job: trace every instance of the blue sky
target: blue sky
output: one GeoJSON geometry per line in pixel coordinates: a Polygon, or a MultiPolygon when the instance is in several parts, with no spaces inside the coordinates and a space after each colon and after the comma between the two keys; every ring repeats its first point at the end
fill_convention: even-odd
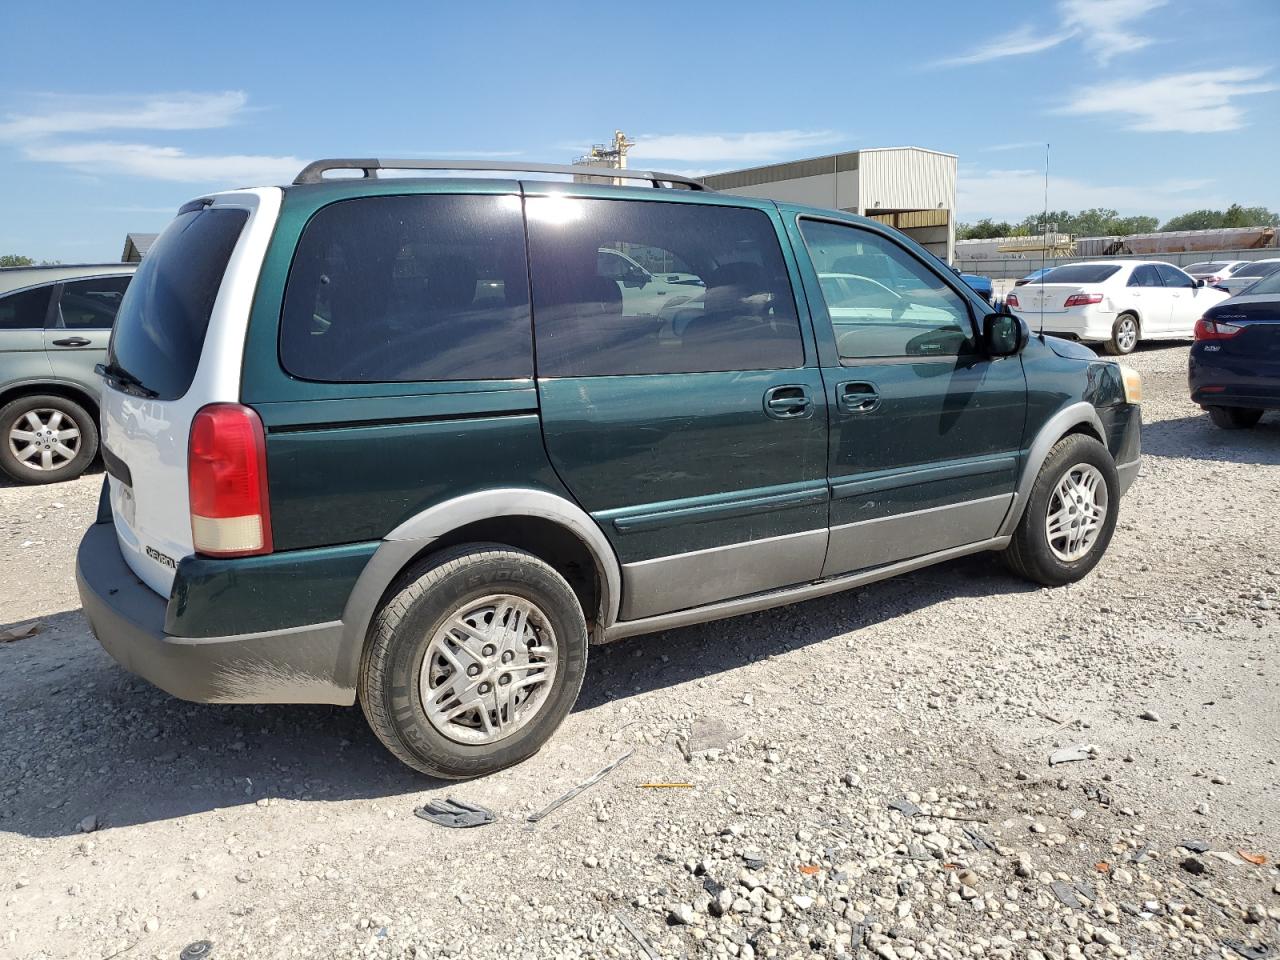
{"type": "Polygon", "coordinates": [[[1272,0],[1140,0],[805,2],[448,4],[228,3],[10,4],[3,15],[5,49],[0,76],[0,251],[70,262],[118,259],[126,231],[157,231],[185,199],[228,186],[287,182],[308,160],[323,156],[449,156],[566,162],[619,127],[636,140],[632,164],[682,172],[710,172],[849,149],[913,144],[960,155],[959,219],[1019,218],[1041,206],[1044,142],[1052,142],[1051,207],[1107,207],[1159,216],[1237,202],[1280,209],[1280,67],[1274,67],[1280,5],[1272,0]]]}

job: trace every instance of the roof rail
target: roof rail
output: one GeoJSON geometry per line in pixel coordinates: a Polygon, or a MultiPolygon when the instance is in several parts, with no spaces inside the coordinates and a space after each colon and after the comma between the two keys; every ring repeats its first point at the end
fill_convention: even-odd
{"type": "Polygon", "coordinates": [[[691,190],[706,191],[710,189],[697,180],[676,174],[628,169],[599,168],[581,165],[452,160],[412,159],[360,159],[337,158],[317,160],[307,165],[292,182],[296,185],[320,183],[327,179],[325,173],[331,170],[361,170],[365,179],[377,178],[379,170],[440,170],[543,173],[604,178],[649,181],[653,187],[660,188],[667,184],[691,190]]]}

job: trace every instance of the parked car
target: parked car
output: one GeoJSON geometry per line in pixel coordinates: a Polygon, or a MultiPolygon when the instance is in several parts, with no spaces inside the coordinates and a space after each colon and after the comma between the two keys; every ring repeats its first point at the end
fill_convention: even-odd
{"type": "Polygon", "coordinates": [[[1026,319],[1033,328],[1087,342],[1101,342],[1108,354],[1129,355],[1142,339],[1156,340],[1192,337],[1196,321],[1208,307],[1226,298],[1222,292],[1207,287],[1178,268],[1160,261],[1086,261],[1054,267],[1038,280],[1008,294],[1006,306],[1026,319]]]}
{"type": "Polygon", "coordinates": [[[0,470],[17,482],[35,484],[66,480],[80,475],[94,459],[98,448],[97,418],[101,382],[93,367],[104,358],[112,324],[136,264],[98,264],[94,265],[0,268],[0,470]]]}
{"type": "Polygon", "coordinates": [[[1253,427],[1265,411],[1280,409],[1280,271],[1276,271],[1252,284],[1244,293],[1211,307],[1197,324],[1189,361],[1189,381],[1192,400],[1206,410],[1217,426],[1228,429],[1253,427]]]}
{"type": "MultiPolygon", "coordinates": [[[[369,179],[378,169],[458,169],[459,161],[319,161],[288,186],[216,193],[185,205],[148,254],[121,312],[104,372],[104,489],[97,519],[80,544],[76,574],[83,607],[103,647],[123,665],[176,695],[203,702],[360,702],[379,740],[409,767],[442,777],[475,777],[527,758],[549,738],[576,701],[590,645],[817,597],[978,551],[1000,551],[1016,573],[1046,586],[1079,581],[1103,556],[1140,461],[1140,376],[1067,341],[1033,338],[1018,317],[993,311],[946,267],[897,230],[850,214],[715,193],[676,175],[618,171],[651,187],[538,182],[513,170],[509,180],[369,179]],[[673,321],[629,312],[617,280],[600,274],[599,250],[624,243],[665,251],[705,288],[673,321]],[[355,168],[366,178],[325,176],[355,168]],[[860,280],[831,286],[833,273],[860,280]]],[[[532,173],[574,174],[581,168],[538,165],[532,173]]]]}
{"type": "Polygon", "coordinates": [[[960,273],[961,279],[973,289],[988,304],[992,304],[994,293],[994,286],[992,281],[989,277],[968,273],[960,273]]]}
{"type": "Polygon", "coordinates": [[[1046,274],[1053,268],[1047,268],[1038,269],[1022,278],[1015,280],[1014,287],[1022,286],[1037,281],[1046,274]]]}
{"type": "Polygon", "coordinates": [[[598,251],[597,275],[616,281],[623,296],[625,316],[661,316],[665,310],[702,295],[703,287],[698,277],[687,273],[653,273],[621,250],[601,247],[598,251]]]}
{"type": "Polygon", "coordinates": [[[1233,295],[1237,295],[1262,278],[1270,276],[1280,271],[1280,258],[1269,258],[1248,262],[1228,276],[1219,280],[1214,286],[1218,290],[1233,295]]]}
{"type": "Polygon", "coordinates": [[[1229,277],[1241,267],[1247,265],[1250,261],[1230,260],[1218,260],[1193,263],[1183,268],[1186,273],[1210,286],[1214,286],[1229,277]]]}

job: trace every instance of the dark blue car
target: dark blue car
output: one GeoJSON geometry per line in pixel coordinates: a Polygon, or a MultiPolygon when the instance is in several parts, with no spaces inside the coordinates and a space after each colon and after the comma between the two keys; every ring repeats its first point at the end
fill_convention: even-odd
{"type": "Polygon", "coordinates": [[[1234,297],[1211,307],[1196,325],[1189,363],[1189,381],[1192,400],[1207,411],[1215,424],[1226,429],[1248,428],[1256,424],[1265,410],[1280,409],[1280,271],[1260,280],[1234,297]]]}

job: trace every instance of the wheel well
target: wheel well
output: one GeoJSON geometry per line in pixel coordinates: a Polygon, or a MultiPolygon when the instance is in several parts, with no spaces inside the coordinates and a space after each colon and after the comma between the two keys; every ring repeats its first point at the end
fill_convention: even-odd
{"type": "Polygon", "coordinates": [[[1102,436],[1094,424],[1086,422],[1082,422],[1077,424],[1065,432],[1056,442],[1060,442],[1067,437],[1076,434],[1090,437],[1097,440],[1106,446],[1107,442],[1105,437],[1102,436]]]}
{"type": "Polygon", "coordinates": [[[84,407],[96,424],[100,424],[100,408],[95,399],[85,391],[63,383],[26,383],[0,391],[0,407],[25,396],[36,395],[49,395],[63,397],[84,407]]]}
{"type": "Polygon", "coordinates": [[[486,542],[503,544],[526,551],[550,565],[566,579],[578,599],[590,630],[598,617],[601,598],[601,575],[592,552],[578,537],[561,525],[543,518],[515,516],[490,518],[464,525],[433,541],[416,560],[445,548],[468,542],[486,542]]]}

